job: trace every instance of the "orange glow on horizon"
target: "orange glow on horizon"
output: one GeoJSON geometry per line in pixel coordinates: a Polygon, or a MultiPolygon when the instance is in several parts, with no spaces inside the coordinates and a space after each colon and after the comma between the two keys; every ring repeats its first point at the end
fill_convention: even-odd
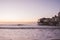
{"type": "Polygon", "coordinates": [[[37,21],[35,20],[0,20],[0,24],[26,24],[35,23],[37,21]]]}
{"type": "Polygon", "coordinates": [[[0,23],[9,22],[36,22],[36,20],[0,20],[0,23]]]}
{"type": "Polygon", "coordinates": [[[27,23],[32,22],[37,22],[38,18],[37,16],[37,18],[29,19],[7,19],[9,18],[4,19],[0,19],[0,24],[5,23],[25,23],[29,22],[27,23]]]}

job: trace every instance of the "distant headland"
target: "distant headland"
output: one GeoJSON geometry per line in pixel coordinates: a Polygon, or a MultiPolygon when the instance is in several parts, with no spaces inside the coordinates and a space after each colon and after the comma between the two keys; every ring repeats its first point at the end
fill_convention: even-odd
{"type": "Polygon", "coordinates": [[[45,25],[56,26],[60,26],[60,13],[59,11],[58,16],[55,15],[54,17],[50,18],[44,18],[38,19],[38,23],[37,21],[38,25],[45,25]]]}

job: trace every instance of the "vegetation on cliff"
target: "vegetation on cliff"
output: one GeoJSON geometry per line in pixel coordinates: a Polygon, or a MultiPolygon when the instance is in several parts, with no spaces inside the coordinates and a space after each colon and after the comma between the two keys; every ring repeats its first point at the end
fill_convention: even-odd
{"type": "Polygon", "coordinates": [[[60,13],[59,11],[58,16],[55,15],[54,17],[50,18],[44,18],[38,19],[38,25],[47,25],[56,26],[60,26],[60,13]]]}

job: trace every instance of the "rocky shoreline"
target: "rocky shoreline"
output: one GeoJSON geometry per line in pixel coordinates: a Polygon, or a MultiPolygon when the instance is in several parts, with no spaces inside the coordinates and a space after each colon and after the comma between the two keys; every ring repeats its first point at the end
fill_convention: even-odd
{"type": "Polygon", "coordinates": [[[38,23],[37,21],[38,25],[45,25],[56,26],[60,26],[60,13],[59,11],[58,16],[55,15],[54,17],[50,18],[42,18],[38,19],[38,23]]]}

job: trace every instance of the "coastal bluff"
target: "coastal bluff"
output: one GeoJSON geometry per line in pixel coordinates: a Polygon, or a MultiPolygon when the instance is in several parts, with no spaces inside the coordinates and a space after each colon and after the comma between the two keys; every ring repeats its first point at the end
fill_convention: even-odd
{"type": "Polygon", "coordinates": [[[37,21],[38,25],[45,25],[56,26],[60,26],[60,13],[59,11],[58,16],[55,15],[54,17],[50,18],[42,18],[38,19],[38,23],[37,21]]]}

